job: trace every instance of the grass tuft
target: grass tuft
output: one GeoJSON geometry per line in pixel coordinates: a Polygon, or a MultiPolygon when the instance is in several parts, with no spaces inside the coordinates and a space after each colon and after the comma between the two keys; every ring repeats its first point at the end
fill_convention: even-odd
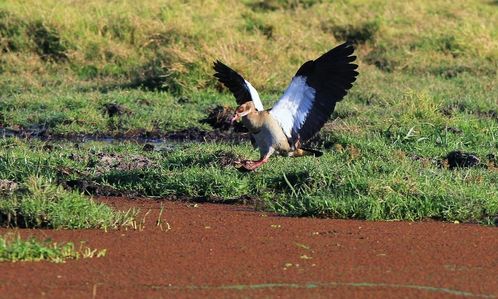
{"type": "Polygon", "coordinates": [[[34,238],[30,238],[26,240],[21,239],[20,235],[8,234],[0,237],[0,261],[4,262],[35,261],[47,261],[59,263],[69,260],[84,258],[102,257],[106,255],[106,249],[99,250],[84,246],[82,241],[78,249],[72,242],[62,243],[53,242],[49,239],[40,242],[34,238]]]}
{"type": "Polygon", "coordinates": [[[136,215],[136,211],[131,210],[126,212],[115,211],[106,205],[101,203],[97,203],[77,192],[64,190],[62,187],[54,184],[49,180],[42,177],[28,177],[27,181],[21,185],[20,190],[12,194],[3,195],[0,204],[0,224],[6,226],[32,228],[58,228],[69,229],[92,228],[115,228],[123,226],[131,225],[136,215]]]}
{"type": "Polygon", "coordinates": [[[28,34],[32,39],[36,46],[36,51],[41,58],[48,61],[59,62],[63,62],[68,60],[68,57],[66,53],[67,49],[63,44],[61,40],[60,35],[56,29],[48,26],[41,21],[38,21],[31,23],[28,29],[28,34]]]}

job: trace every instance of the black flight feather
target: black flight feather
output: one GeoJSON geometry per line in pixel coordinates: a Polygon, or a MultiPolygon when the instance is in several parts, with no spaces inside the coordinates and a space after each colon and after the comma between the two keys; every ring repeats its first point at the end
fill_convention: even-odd
{"type": "Polygon", "coordinates": [[[235,71],[218,60],[214,62],[213,69],[217,72],[213,75],[232,92],[236,99],[237,104],[240,105],[248,101],[252,100],[251,94],[249,88],[246,83],[243,77],[235,71]]]}
{"type": "Polygon", "coordinates": [[[315,97],[312,107],[298,133],[303,143],[313,137],[323,126],[334,110],[336,103],[341,101],[351,87],[358,74],[355,70],[358,66],[352,63],[357,57],[352,55],[354,51],[353,44],[347,42],[334,48],[313,61],[308,61],[301,66],[296,75],[306,77],[306,83],[315,90],[315,97]]]}

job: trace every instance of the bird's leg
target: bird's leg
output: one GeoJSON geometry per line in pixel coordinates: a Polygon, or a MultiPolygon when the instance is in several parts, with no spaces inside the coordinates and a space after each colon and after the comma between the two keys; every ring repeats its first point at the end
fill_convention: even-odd
{"type": "Polygon", "coordinates": [[[239,163],[240,167],[239,169],[243,170],[250,171],[254,170],[262,165],[267,162],[268,162],[269,158],[271,155],[271,153],[269,153],[265,155],[259,160],[254,161],[252,160],[244,160],[237,163],[238,165],[239,163]]]}
{"type": "Polygon", "coordinates": [[[254,161],[249,160],[243,161],[243,167],[247,170],[251,171],[254,170],[262,165],[267,162],[268,162],[269,158],[270,155],[264,155],[260,160],[254,161]]]}

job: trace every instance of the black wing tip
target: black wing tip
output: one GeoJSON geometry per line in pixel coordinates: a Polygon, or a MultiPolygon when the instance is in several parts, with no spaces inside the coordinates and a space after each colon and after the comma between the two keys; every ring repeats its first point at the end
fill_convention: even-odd
{"type": "Polygon", "coordinates": [[[350,47],[354,48],[354,44],[352,40],[346,40],[346,41],[336,47],[350,48],[348,47],[350,47]]]}
{"type": "Polygon", "coordinates": [[[218,72],[222,72],[222,71],[227,69],[228,68],[224,63],[219,60],[215,60],[214,62],[213,60],[213,69],[218,72]]]}

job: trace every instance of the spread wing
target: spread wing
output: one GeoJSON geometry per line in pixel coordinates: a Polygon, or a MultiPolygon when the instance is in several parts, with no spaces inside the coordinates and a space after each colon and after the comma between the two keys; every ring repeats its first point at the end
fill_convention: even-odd
{"type": "Polygon", "coordinates": [[[355,49],[351,43],[344,43],[327,52],[315,60],[308,61],[301,66],[284,93],[271,110],[270,113],[278,122],[289,139],[294,141],[299,137],[302,142],[309,140],[321,129],[332,113],[337,102],[341,101],[351,87],[358,74],[355,70],[358,66],[352,63],[357,57],[352,55],[355,49]]]}
{"type": "Polygon", "coordinates": [[[248,101],[253,101],[256,109],[259,111],[263,111],[264,109],[258,93],[254,87],[239,74],[235,71],[219,61],[215,61],[213,68],[216,72],[214,75],[217,79],[231,91],[235,97],[238,105],[240,105],[248,101]]]}

